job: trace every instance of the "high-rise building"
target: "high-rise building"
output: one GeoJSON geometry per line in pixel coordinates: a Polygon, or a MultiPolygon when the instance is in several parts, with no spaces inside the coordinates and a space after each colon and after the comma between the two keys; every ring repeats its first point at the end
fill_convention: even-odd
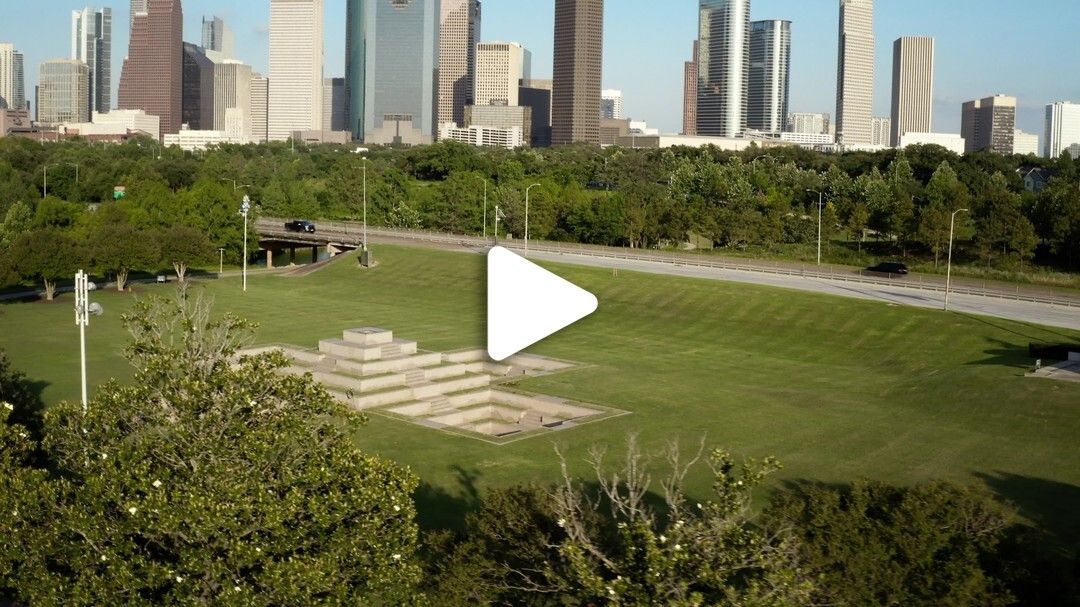
{"type": "Polygon", "coordinates": [[[214,64],[201,47],[191,43],[183,43],[182,123],[192,130],[212,130],[214,126],[214,64]]]}
{"type": "Polygon", "coordinates": [[[962,107],[961,135],[965,140],[965,152],[970,153],[986,149],[1005,155],[1014,153],[1017,99],[1015,97],[1000,95],[989,97],[964,103],[962,107]]]}
{"type": "Polygon", "coordinates": [[[257,143],[262,143],[268,141],[268,113],[269,91],[269,80],[257,73],[253,73],[251,84],[251,114],[250,118],[251,140],[257,143]]]}
{"type": "Polygon", "coordinates": [[[237,60],[227,59],[214,65],[214,85],[213,90],[214,124],[213,129],[227,131],[237,139],[251,140],[251,86],[253,75],[252,67],[237,60]],[[227,129],[227,123],[230,115],[237,117],[237,125],[227,129]]]}
{"type": "Polygon", "coordinates": [[[24,62],[23,55],[17,51],[11,43],[0,43],[0,109],[15,109],[20,110],[25,109],[26,104],[25,89],[24,62]]]}
{"type": "Polygon", "coordinates": [[[750,0],[700,0],[697,66],[698,74],[697,135],[726,137],[740,137],[745,134],[747,119],[747,106],[750,60],[750,0]]]}
{"type": "Polygon", "coordinates": [[[407,2],[379,0],[347,0],[346,71],[350,126],[356,138],[361,138],[367,143],[417,145],[431,143],[437,134],[436,121],[437,86],[439,74],[439,54],[440,6],[438,0],[411,0],[407,2]]]}
{"type": "Polygon", "coordinates": [[[142,109],[148,114],[160,117],[160,130],[163,135],[178,132],[182,122],[183,20],[181,0],[144,0],[146,10],[135,13],[132,19],[131,37],[127,56],[123,63],[118,96],[118,109],[142,109]]]}
{"type": "Polygon", "coordinates": [[[346,87],[344,78],[326,78],[323,84],[323,131],[343,131],[348,130],[346,87]]]}
{"type": "Polygon", "coordinates": [[[552,80],[522,80],[519,90],[519,105],[530,108],[531,113],[531,147],[547,147],[551,145],[551,134],[552,80]]]}
{"type": "Polygon", "coordinates": [[[270,40],[268,130],[269,140],[280,141],[289,139],[294,131],[322,130],[322,106],[324,51],[324,0],[271,0],[269,35],[270,40]]]}
{"type": "Polygon", "coordinates": [[[466,106],[465,111],[465,117],[464,128],[481,127],[505,129],[519,129],[522,134],[523,145],[528,145],[531,140],[532,110],[530,106],[517,106],[485,105],[483,106],[466,106]]]}
{"type": "Polygon", "coordinates": [[[749,74],[747,108],[747,127],[756,131],[779,135],[784,129],[789,107],[790,74],[791,22],[783,20],[754,21],[750,25],[749,74]]]}
{"type": "Polygon", "coordinates": [[[836,142],[842,146],[854,146],[872,144],[872,139],[870,130],[873,104],[874,64],[873,0],[840,0],[836,122],[836,142]]]}
{"type": "Polygon", "coordinates": [[[1012,153],[1016,155],[1030,155],[1039,156],[1039,138],[1037,134],[1031,133],[1027,133],[1019,129],[1015,129],[1014,134],[1014,143],[1012,153]]]}
{"type": "Polygon", "coordinates": [[[890,146],[898,147],[902,136],[907,133],[932,133],[932,119],[935,43],[933,37],[902,37],[895,41],[893,47],[893,61],[891,131],[890,146]]]}
{"type": "Polygon", "coordinates": [[[697,135],[697,111],[698,89],[698,66],[697,61],[699,41],[695,39],[693,46],[691,60],[684,63],[683,113],[683,121],[682,134],[689,136],[697,135]]]}
{"type": "Polygon", "coordinates": [[[623,91],[614,89],[606,89],[601,91],[600,119],[611,119],[620,120],[624,118],[623,99],[623,91]]]}
{"type": "Polygon", "coordinates": [[[1080,104],[1069,102],[1058,102],[1047,105],[1046,112],[1044,143],[1044,157],[1055,159],[1059,157],[1063,151],[1067,150],[1071,145],[1080,143],[1080,104]]]}
{"type": "Polygon", "coordinates": [[[145,15],[148,11],[149,0],[130,0],[130,14],[131,20],[129,25],[132,29],[134,26],[134,18],[139,15],[145,15]]]}
{"type": "Polygon", "coordinates": [[[40,66],[37,105],[39,122],[50,124],[90,122],[89,102],[89,70],[87,65],[81,61],[70,59],[57,59],[43,62],[40,66]]]}
{"type": "Polygon", "coordinates": [[[112,26],[112,8],[98,9],[87,7],[81,10],[72,11],[71,47],[71,59],[82,61],[87,64],[89,72],[89,100],[91,112],[106,113],[111,107],[111,77],[112,57],[111,48],[112,26]]]}
{"type": "Polygon", "coordinates": [[[477,44],[480,40],[481,26],[481,2],[477,0],[441,0],[439,33],[438,92],[437,123],[453,122],[460,125],[464,119],[464,106],[474,104],[477,44]]]}
{"type": "Polygon", "coordinates": [[[792,133],[815,134],[828,134],[830,131],[830,115],[827,113],[790,113],[787,118],[787,125],[785,130],[792,133]]]}
{"type": "Polygon", "coordinates": [[[875,146],[890,147],[892,129],[890,117],[873,117],[870,121],[870,132],[871,136],[868,145],[875,146]]]}
{"type": "Polygon", "coordinates": [[[474,103],[469,105],[483,106],[488,105],[502,105],[515,106],[519,105],[519,89],[520,81],[531,79],[531,54],[518,43],[508,42],[489,42],[478,44],[476,48],[476,67],[474,103]]]}
{"type": "Polygon", "coordinates": [[[214,16],[202,18],[202,45],[205,49],[221,53],[228,58],[235,58],[235,38],[233,32],[220,17],[214,16]]]}
{"type": "Polygon", "coordinates": [[[556,145],[583,142],[600,145],[600,119],[598,111],[601,95],[603,43],[603,0],[555,0],[553,84],[552,101],[552,142],[556,145]]]}

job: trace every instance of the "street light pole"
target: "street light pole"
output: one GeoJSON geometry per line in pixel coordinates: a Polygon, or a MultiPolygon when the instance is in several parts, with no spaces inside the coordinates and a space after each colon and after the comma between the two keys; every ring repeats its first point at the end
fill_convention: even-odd
{"type": "Polygon", "coordinates": [[[949,249],[948,252],[947,275],[947,280],[944,301],[944,311],[948,311],[950,290],[951,286],[951,262],[953,249],[953,245],[955,222],[956,215],[959,213],[968,211],[968,209],[958,209],[952,213],[950,223],[949,249]]]}
{"type": "Polygon", "coordinates": [[[823,197],[823,193],[821,192],[807,189],[807,192],[818,194],[818,228],[817,251],[817,265],[821,266],[822,235],[822,219],[823,197]]]}
{"type": "Polygon", "coordinates": [[[88,411],[87,394],[87,381],[85,335],[85,329],[89,322],[88,303],[88,276],[80,269],[75,277],[76,317],[76,323],[79,328],[80,336],[81,391],[81,401],[84,414],[88,411]]]}
{"type": "Polygon", "coordinates": [[[223,262],[224,248],[219,248],[219,279],[223,273],[223,262]]]}
{"type": "Polygon", "coordinates": [[[249,197],[245,194],[240,212],[244,219],[244,230],[243,253],[243,290],[246,294],[247,288],[247,243],[248,221],[248,217],[251,206],[249,197]]]}
{"type": "Polygon", "coordinates": [[[498,230],[500,215],[500,208],[497,204],[494,209],[495,213],[494,218],[495,219],[494,244],[496,246],[498,246],[498,230]]]}
{"type": "Polygon", "coordinates": [[[367,189],[366,185],[367,181],[367,158],[364,156],[362,165],[363,173],[363,250],[366,252],[368,248],[367,227],[367,215],[366,211],[367,207],[367,189]]]}
{"type": "Polygon", "coordinates": [[[529,198],[530,192],[533,187],[537,187],[542,184],[535,183],[527,187],[525,201],[525,223],[524,246],[524,256],[528,256],[529,226],[529,198]]]}

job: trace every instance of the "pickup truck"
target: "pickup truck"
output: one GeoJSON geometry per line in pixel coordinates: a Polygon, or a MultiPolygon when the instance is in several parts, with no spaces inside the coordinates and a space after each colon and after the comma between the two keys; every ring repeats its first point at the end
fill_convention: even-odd
{"type": "Polygon", "coordinates": [[[316,233],[315,223],[305,220],[297,220],[284,223],[285,230],[292,232],[311,233],[316,233]]]}

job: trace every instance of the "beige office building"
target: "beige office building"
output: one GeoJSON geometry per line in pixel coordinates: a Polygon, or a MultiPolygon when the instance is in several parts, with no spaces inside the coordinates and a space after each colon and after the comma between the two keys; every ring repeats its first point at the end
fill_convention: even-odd
{"type": "Polygon", "coordinates": [[[520,44],[511,42],[489,42],[477,44],[476,59],[475,101],[472,105],[505,105],[514,106],[519,105],[519,84],[523,79],[528,80],[531,76],[529,66],[529,53],[520,44]]]}
{"type": "Polygon", "coordinates": [[[324,49],[324,0],[270,0],[269,48],[269,80],[268,135],[270,140],[281,141],[289,139],[294,131],[322,130],[324,49]]]}
{"type": "Polygon", "coordinates": [[[837,89],[836,128],[836,141],[839,146],[856,146],[872,144],[871,124],[873,103],[874,63],[873,0],[840,0],[837,89]]]}
{"type": "Polygon", "coordinates": [[[257,143],[263,143],[268,141],[267,127],[269,91],[269,80],[258,73],[254,73],[251,82],[251,112],[250,116],[251,140],[257,143]]]}
{"type": "Polygon", "coordinates": [[[603,0],[555,0],[555,18],[552,108],[552,144],[563,145],[581,142],[600,145],[600,106],[602,82],[603,32],[603,0]]]}
{"type": "Polygon", "coordinates": [[[57,59],[43,62],[40,67],[37,103],[37,121],[52,125],[64,123],[82,123],[90,121],[89,97],[89,68],[82,61],[67,59],[57,59]]]}
{"type": "Polygon", "coordinates": [[[18,52],[11,43],[0,43],[0,109],[13,109],[20,110],[25,109],[26,103],[25,95],[24,60],[23,54],[18,52]]]}
{"type": "Polygon", "coordinates": [[[965,140],[965,152],[968,153],[988,149],[1000,154],[1006,155],[1014,153],[1017,99],[1011,96],[996,95],[991,97],[965,102],[962,107],[961,135],[965,140]]]}
{"type": "Polygon", "coordinates": [[[532,108],[528,106],[480,105],[476,106],[466,106],[463,127],[468,128],[479,126],[503,129],[519,128],[525,145],[529,145],[532,135],[532,108]]]}
{"type": "Polygon", "coordinates": [[[893,47],[893,64],[891,130],[890,146],[899,147],[901,137],[907,133],[932,133],[932,117],[935,43],[932,37],[902,37],[895,41],[893,47]]]}
{"type": "Polygon", "coordinates": [[[438,124],[451,122],[462,124],[464,117],[464,106],[474,104],[476,64],[476,46],[480,39],[481,25],[481,2],[477,0],[442,0],[440,9],[437,120],[438,124]]]}
{"type": "Polygon", "coordinates": [[[252,104],[252,94],[251,89],[253,78],[252,67],[239,61],[228,59],[214,65],[214,129],[235,131],[235,129],[226,129],[226,114],[228,110],[236,110],[244,125],[239,128],[241,138],[248,140],[252,138],[251,122],[252,104]]]}
{"type": "Polygon", "coordinates": [[[1046,158],[1056,159],[1073,144],[1080,144],[1080,104],[1069,102],[1056,102],[1046,106],[1046,113],[1044,143],[1044,154],[1046,158]]]}

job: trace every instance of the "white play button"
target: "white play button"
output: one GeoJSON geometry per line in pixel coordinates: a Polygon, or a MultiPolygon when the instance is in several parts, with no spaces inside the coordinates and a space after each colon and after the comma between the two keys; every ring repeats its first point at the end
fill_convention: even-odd
{"type": "Polygon", "coordinates": [[[488,328],[488,354],[493,360],[500,361],[593,313],[598,307],[597,298],[592,294],[502,247],[493,247],[488,254],[488,328]]]}

